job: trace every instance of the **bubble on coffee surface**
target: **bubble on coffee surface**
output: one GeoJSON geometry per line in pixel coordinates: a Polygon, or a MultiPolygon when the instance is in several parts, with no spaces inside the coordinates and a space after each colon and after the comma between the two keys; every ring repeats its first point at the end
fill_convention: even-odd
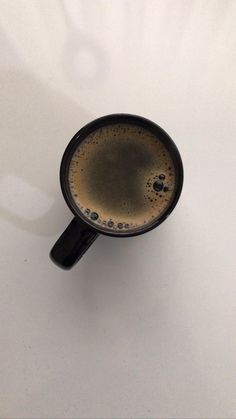
{"type": "Polygon", "coordinates": [[[91,134],[78,146],[71,159],[69,170],[69,185],[72,196],[79,210],[90,222],[105,230],[115,231],[121,233],[134,232],[156,221],[171,204],[174,193],[176,176],[173,162],[168,151],[160,139],[146,129],[130,124],[115,124],[99,128],[91,134]]]}

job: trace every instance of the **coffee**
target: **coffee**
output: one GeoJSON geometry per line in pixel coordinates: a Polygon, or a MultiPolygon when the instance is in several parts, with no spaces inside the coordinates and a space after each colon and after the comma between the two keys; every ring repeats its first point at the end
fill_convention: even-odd
{"type": "Polygon", "coordinates": [[[147,129],[134,124],[122,123],[102,126],[90,134],[79,144],[70,161],[68,177],[71,196],[78,209],[89,222],[105,231],[126,232],[134,233],[156,222],[169,207],[175,195],[176,174],[174,164],[170,153],[160,138],[147,129]]]}

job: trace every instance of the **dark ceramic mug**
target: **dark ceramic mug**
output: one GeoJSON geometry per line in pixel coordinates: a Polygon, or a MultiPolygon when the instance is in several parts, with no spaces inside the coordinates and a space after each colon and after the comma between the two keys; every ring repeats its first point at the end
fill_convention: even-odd
{"type": "Polygon", "coordinates": [[[50,253],[51,259],[60,267],[66,269],[70,269],[82,256],[99,234],[103,234],[115,237],[127,237],[139,235],[149,231],[161,224],[169,215],[173,210],[177,203],[182,190],[183,180],[183,167],[181,158],[178,150],[174,142],[162,128],[153,122],[145,118],[139,116],[128,114],[111,114],[113,115],[104,116],[89,123],[77,132],[68,145],[63,156],[60,169],[60,182],[63,195],[67,204],[75,216],[72,221],[56,242],[50,253]],[[98,225],[95,226],[79,209],[72,197],[69,185],[69,166],[73,155],[79,144],[95,131],[103,127],[113,124],[121,124],[119,123],[131,124],[146,129],[160,139],[170,154],[174,164],[176,180],[174,195],[169,205],[161,216],[152,223],[147,225],[139,231],[132,232],[128,231],[108,231],[98,225]]]}

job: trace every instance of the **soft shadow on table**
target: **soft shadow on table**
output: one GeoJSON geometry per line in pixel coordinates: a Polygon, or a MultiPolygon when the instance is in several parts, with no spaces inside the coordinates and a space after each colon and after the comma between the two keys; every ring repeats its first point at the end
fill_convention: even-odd
{"type": "Polygon", "coordinates": [[[86,111],[67,97],[38,80],[28,73],[18,72],[9,70],[0,73],[1,93],[0,111],[2,120],[1,133],[1,148],[4,156],[1,160],[0,179],[2,183],[0,210],[2,217],[19,228],[37,235],[51,235],[60,232],[66,216],[66,205],[65,211],[61,211],[63,201],[61,195],[58,176],[60,161],[65,148],[71,137],[91,118],[86,111]],[[19,214],[18,207],[19,187],[21,191],[21,201],[20,206],[24,207],[19,214]],[[15,209],[13,195],[16,196],[15,209]],[[40,215],[40,205],[43,209],[40,215]]]}
{"type": "MultiPolygon", "coordinates": [[[[110,349],[119,361],[117,351],[121,351],[132,365],[133,356],[139,356],[141,360],[149,365],[152,358],[154,367],[153,374],[164,374],[166,387],[171,386],[172,379],[180,379],[182,375],[182,370],[189,371],[202,383],[202,387],[196,394],[196,404],[205,398],[206,387],[202,379],[204,375],[204,366],[195,362],[198,356],[195,340],[192,331],[192,323],[188,316],[189,312],[183,300],[185,293],[184,287],[187,286],[178,260],[179,252],[179,240],[176,234],[176,224],[184,225],[184,216],[172,215],[172,220],[167,220],[164,225],[142,236],[124,239],[105,237],[100,237],[84,257],[61,282],[57,291],[54,304],[63,307],[63,322],[62,329],[69,328],[71,334],[77,336],[83,350],[84,342],[88,342],[89,351],[95,345],[110,345],[110,349]]],[[[188,377],[180,387],[179,394],[188,392],[188,377]]],[[[156,391],[156,398],[163,393],[161,389],[156,391]]]]}
{"type": "MultiPolygon", "coordinates": [[[[150,290],[154,285],[156,290],[163,287],[163,279],[168,268],[166,264],[166,250],[171,239],[172,232],[171,225],[160,228],[136,237],[126,238],[115,238],[100,236],[83,257],[68,275],[68,284],[64,298],[65,305],[68,298],[68,303],[78,305],[78,299],[83,305],[83,310],[90,316],[94,316],[95,321],[98,314],[98,319],[104,313],[108,313],[113,312],[116,306],[119,310],[120,305],[129,310],[128,305],[139,304],[136,311],[140,311],[140,307],[144,307],[150,297],[150,290]]],[[[162,302],[160,298],[159,309],[162,310],[162,302]]]]}
{"type": "MultiPolygon", "coordinates": [[[[66,41],[63,47],[62,60],[62,65],[65,73],[70,83],[74,86],[79,85],[81,89],[88,89],[88,92],[91,91],[91,87],[106,81],[108,70],[108,58],[105,50],[101,43],[96,38],[92,38],[90,35],[89,27],[82,29],[81,26],[81,22],[86,21],[86,14],[88,9],[83,7],[83,2],[77,2],[76,7],[77,13],[73,13],[73,19],[68,9],[62,1],[58,3],[66,25],[66,41]]],[[[100,9],[104,6],[100,2],[99,9],[100,9]]]]}

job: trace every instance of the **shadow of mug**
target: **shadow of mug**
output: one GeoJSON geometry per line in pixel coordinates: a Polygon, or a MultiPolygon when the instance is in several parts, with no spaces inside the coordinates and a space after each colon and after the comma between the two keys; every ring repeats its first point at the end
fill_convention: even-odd
{"type": "Polygon", "coordinates": [[[65,212],[57,211],[62,201],[57,180],[60,159],[64,149],[73,132],[77,130],[90,117],[87,112],[67,97],[34,78],[31,74],[9,70],[0,73],[1,95],[0,110],[3,122],[1,126],[1,147],[3,155],[0,172],[0,207],[1,215],[10,222],[22,229],[38,235],[51,235],[60,231],[62,223],[65,218],[65,212]]]}

